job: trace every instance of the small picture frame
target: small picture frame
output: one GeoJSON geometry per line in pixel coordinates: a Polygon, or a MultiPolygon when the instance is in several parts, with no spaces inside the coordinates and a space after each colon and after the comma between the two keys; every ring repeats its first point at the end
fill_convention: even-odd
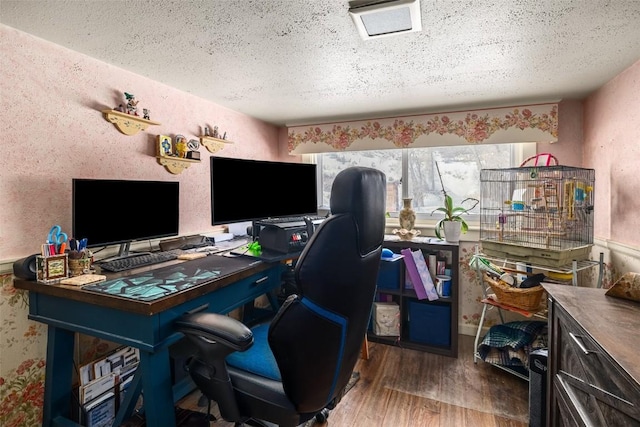
{"type": "Polygon", "coordinates": [[[69,276],[68,267],[68,257],[66,253],[61,255],[56,255],[47,257],[37,256],[36,259],[37,281],[40,283],[54,283],[60,281],[60,280],[69,276]]]}
{"type": "Polygon", "coordinates": [[[162,135],[158,135],[158,156],[163,157],[168,157],[173,155],[173,144],[172,140],[170,136],[162,135]]]}

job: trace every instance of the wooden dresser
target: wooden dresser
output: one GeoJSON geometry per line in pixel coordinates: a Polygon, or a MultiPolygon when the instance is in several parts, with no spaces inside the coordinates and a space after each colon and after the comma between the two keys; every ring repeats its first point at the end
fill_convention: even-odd
{"type": "Polygon", "coordinates": [[[547,392],[547,426],[578,426],[640,426],[640,303],[605,296],[606,290],[559,285],[545,285],[549,298],[549,378],[547,392]]]}

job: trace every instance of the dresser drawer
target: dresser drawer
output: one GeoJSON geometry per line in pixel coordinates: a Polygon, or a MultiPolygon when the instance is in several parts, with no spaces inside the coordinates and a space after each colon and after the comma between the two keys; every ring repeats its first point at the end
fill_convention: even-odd
{"type": "Polygon", "coordinates": [[[566,388],[561,386],[561,381],[556,380],[553,386],[556,399],[556,413],[553,418],[556,422],[555,427],[585,427],[589,424],[581,417],[577,407],[569,396],[566,388]]]}
{"type": "MultiPolygon", "coordinates": [[[[571,411],[571,416],[580,419],[577,425],[612,426],[640,426],[640,388],[584,329],[558,305],[554,305],[553,314],[558,353],[554,357],[557,362],[557,368],[554,380],[554,388],[560,398],[558,404],[563,400],[576,407],[571,411]]],[[[569,415],[564,413],[562,419],[569,415]]]]}

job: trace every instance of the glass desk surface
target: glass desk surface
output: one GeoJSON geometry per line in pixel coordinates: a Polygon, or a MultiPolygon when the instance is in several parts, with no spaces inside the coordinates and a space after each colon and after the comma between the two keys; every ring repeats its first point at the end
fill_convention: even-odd
{"type": "Polygon", "coordinates": [[[260,262],[246,257],[231,258],[213,255],[207,257],[146,271],[135,275],[116,278],[102,282],[89,284],[82,287],[82,290],[100,293],[145,302],[157,300],[212,280],[218,277],[242,270],[260,262]]]}

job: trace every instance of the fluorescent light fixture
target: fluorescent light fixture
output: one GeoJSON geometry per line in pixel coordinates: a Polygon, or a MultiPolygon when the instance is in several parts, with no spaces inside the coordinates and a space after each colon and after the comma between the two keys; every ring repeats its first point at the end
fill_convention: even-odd
{"type": "Polygon", "coordinates": [[[355,1],[351,2],[349,12],[361,37],[365,40],[411,32],[422,31],[421,18],[421,13],[419,0],[370,0],[368,1],[355,1]]]}

